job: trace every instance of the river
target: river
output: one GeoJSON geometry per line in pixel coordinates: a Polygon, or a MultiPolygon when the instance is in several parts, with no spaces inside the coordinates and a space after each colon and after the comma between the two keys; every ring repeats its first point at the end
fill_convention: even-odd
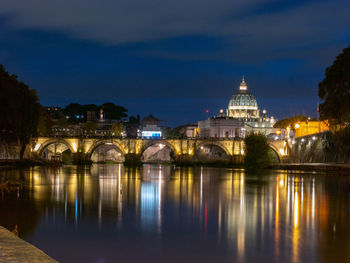
{"type": "Polygon", "coordinates": [[[336,174],[296,173],[285,171],[263,171],[257,174],[248,174],[241,169],[199,167],[193,168],[183,168],[161,165],[147,165],[137,168],[131,168],[120,165],[94,165],[90,167],[65,166],[58,168],[36,167],[29,169],[0,171],[1,182],[11,179],[22,183],[24,188],[5,193],[0,202],[0,225],[12,230],[18,224],[19,236],[42,250],[55,259],[61,262],[262,262],[350,262],[350,177],[336,174]]]}

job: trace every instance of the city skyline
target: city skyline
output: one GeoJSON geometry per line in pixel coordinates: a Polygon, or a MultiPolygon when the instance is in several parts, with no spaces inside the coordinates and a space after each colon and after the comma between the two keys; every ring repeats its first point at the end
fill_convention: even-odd
{"type": "Polygon", "coordinates": [[[100,104],[109,101],[126,107],[131,115],[140,114],[144,117],[150,113],[164,120],[171,126],[195,122],[218,113],[221,108],[225,109],[232,95],[237,91],[242,75],[246,77],[249,88],[258,100],[259,108],[264,109],[279,119],[293,115],[316,115],[318,83],[323,79],[325,70],[348,43],[350,39],[347,26],[350,21],[346,11],[350,4],[346,1],[309,1],[305,2],[285,1],[252,1],[223,2],[219,5],[208,3],[202,4],[196,1],[171,3],[150,2],[146,7],[142,2],[136,3],[139,9],[113,1],[105,1],[99,7],[89,1],[71,3],[64,1],[47,4],[32,2],[31,6],[15,4],[11,1],[3,1],[0,13],[1,34],[0,61],[10,73],[15,74],[32,88],[37,90],[42,104],[50,106],[63,106],[71,102],[100,104]],[[68,5],[70,12],[65,11],[68,5]]]}

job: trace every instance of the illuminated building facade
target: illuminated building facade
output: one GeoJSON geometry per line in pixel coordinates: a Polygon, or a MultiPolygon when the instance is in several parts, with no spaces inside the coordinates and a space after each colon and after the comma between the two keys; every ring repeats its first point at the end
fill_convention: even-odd
{"type": "Polygon", "coordinates": [[[156,125],[147,125],[144,127],[143,128],[141,133],[142,139],[158,139],[162,138],[162,132],[160,128],[156,125]]]}
{"type": "Polygon", "coordinates": [[[300,137],[314,134],[322,132],[329,131],[329,125],[328,121],[306,121],[304,122],[300,122],[295,125],[295,137],[300,137]]]}
{"type": "Polygon", "coordinates": [[[159,125],[161,121],[161,120],[157,118],[150,114],[149,116],[145,117],[141,120],[142,129],[141,130],[141,138],[144,139],[161,139],[162,137],[162,130],[159,125]]]}
{"type": "Polygon", "coordinates": [[[257,133],[261,133],[267,136],[275,135],[278,129],[273,128],[273,126],[276,122],[276,120],[273,116],[269,117],[264,109],[261,114],[256,100],[252,93],[248,92],[248,87],[243,76],[238,91],[232,97],[229,102],[225,115],[224,110],[220,110],[219,115],[209,118],[209,119],[198,122],[199,133],[200,137],[205,138],[215,137],[220,138],[243,138],[248,134],[252,132],[257,133]]]}

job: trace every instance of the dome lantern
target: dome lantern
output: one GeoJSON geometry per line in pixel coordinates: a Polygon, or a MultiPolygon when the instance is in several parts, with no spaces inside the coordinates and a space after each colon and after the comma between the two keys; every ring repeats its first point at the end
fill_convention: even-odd
{"type": "Polygon", "coordinates": [[[244,76],[242,76],[242,80],[239,88],[240,91],[246,91],[247,89],[247,84],[245,82],[244,76]]]}

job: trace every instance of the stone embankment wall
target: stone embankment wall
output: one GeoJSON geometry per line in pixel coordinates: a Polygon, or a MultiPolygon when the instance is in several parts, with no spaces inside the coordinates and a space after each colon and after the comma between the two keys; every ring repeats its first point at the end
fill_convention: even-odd
{"type": "MultiPolygon", "coordinates": [[[[20,146],[18,145],[9,144],[2,142],[0,142],[0,160],[19,160],[20,156],[20,146]]],[[[24,158],[26,159],[30,159],[31,155],[30,152],[30,148],[28,145],[27,148],[24,154],[24,158]]]]}
{"type": "Polygon", "coordinates": [[[11,146],[4,143],[0,143],[0,160],[14,160],[19,159],[19,147],[15,146],[11,146]]]}
{"type": "Polygon", "coordinates": [[[331,132],[325,132],[317,134],[301,137],[294,139],[294,143],[289,143],[289,155],[286,162],[297,163],[350,163],[350,153],[347,149],[348,146],[343,143],[339,142],[339,140],[335,139],[331,132]]]}
{"type": "Polygon", "coordinates": [[[9,263],[13,262],[24,263],[29,262],[34,263],[39,262],[48,263],[52,263],[57,262],[42,251],[23,240],[19,238],[14,234],[2,227],[0,227],[0,262],[7,262],[9,263]]]}

